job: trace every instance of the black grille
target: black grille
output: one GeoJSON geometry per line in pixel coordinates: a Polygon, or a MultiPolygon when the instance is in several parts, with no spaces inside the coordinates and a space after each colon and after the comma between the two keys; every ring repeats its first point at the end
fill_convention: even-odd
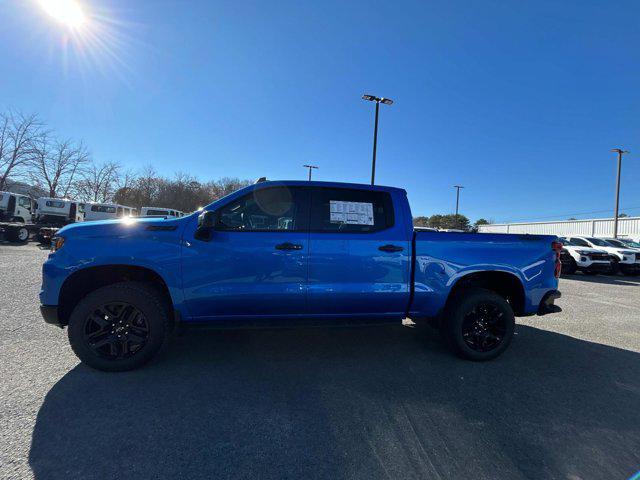
{"type": "Polygon", "coordinates": [[[604,253],[591,253],[587,256],[592,260],[609,260],[610,258],[608,254],[604,253]]]}

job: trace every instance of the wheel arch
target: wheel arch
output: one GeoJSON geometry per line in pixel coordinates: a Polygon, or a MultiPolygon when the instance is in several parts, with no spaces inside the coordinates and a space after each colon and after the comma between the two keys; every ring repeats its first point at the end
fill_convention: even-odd
{"type": "Polygon", "coordinates": [[[445,310],[456,296],[466,289],[471,288],[483,288],[494,292],[506,299],[511,306],[516,316],[520,316],[524,314],[525,308],[525,292],[523,284],[520,278],[514,274],[509,272],[496,270],[494,271],[482,271],[469,273],[457,279],[450,289],[445,306],[445,310]]]}
{"type": "Polygon", "coordinates": [[[169,314],[173,315],[174,303],[167,283],[159,273],[147,267],[122,264],[112,264],[106,265],[92,266],[77,270],[67,277],[60,288],[58,304],[59,325],[67,325],[72,311],[81,299],[98,288],[125,281],[134,281],[148,283],[158,290],[166,301],[169,314]]]}

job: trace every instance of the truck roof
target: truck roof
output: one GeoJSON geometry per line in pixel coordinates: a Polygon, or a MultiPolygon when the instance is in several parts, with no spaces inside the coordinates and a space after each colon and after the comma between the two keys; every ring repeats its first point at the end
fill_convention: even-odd
{"type": "Polygon", "coordinates": [[[393,191],[407,193],[404,189],[396,187],[377,185],[342,182],[314,181],[300,180],[267,180],[253,185],[251,186],[261,187],[270,185],[309,186],[343,188],[352,188],[373,190],[380,191],[393,191]]]}

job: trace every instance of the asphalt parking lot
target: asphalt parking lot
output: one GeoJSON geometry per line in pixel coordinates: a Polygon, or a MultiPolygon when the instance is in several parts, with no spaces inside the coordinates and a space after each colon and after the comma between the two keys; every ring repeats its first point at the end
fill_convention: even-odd
{"type": "Polygon", "coordinates": [[[347,478],[366,479],[627,479],[640,468],[640,277],[573,276],[561,281],[563,313],[519,320],[512,347],[498,360],[480,364],[455,359],[443,348],[436,333],[427,328],[391,327],[202,332],[180,336],[158,360],[138,371],[115,374],[94,371],[80,365],[67,344],[66,332],[44,324],[38,312],[39,269],[48,252],[32,244],[25,246],[0,245],[0,320],[0,477],[52,479],[158,478],[273,479],[347,478]]]}

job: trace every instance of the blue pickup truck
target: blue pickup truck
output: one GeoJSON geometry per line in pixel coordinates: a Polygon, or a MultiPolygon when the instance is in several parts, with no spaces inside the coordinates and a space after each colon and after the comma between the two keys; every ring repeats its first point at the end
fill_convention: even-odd
{"type": "Polygon", "coordinates": [[[52,243],[52,251],[42,269],[41,312],[46,322],[67,328],[71,348],[84,363],[100,370],[119,371],[137,368],[155,356],[179,326],[270,324],[276,319],[301,325],[401,322],[405,318],[437,324],[451,350],[467,360],[489,360],[506,350],[514,333],[514,317],[555,312],[562,245],[552,236],[434,232],[414,229],[406,192],[400,188],[341,183],[286,181],[266,181],[243,188],[190,215],[176,219],[142,218],[75,223],[61,229],[52,243]]]}

